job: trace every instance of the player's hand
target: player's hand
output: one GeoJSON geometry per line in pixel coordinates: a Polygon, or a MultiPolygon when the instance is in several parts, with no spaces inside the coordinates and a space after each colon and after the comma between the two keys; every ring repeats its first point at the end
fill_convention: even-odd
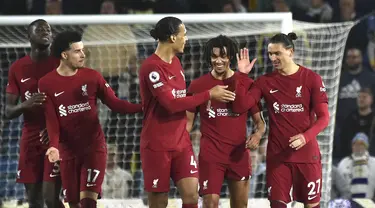
{"type": "Polygon", "coordinates": [[[28,99],[22,103],[22,107],[25,109],[29,109],[34,108],[34,107],[43,105],[46,99],[46,95],[43,93],[35,93],[28,99]]]}
{"type": "Polygon", "coordinates": [[[43,129],[43,130],[39,132],[39,136],[42,138],[40,140],[42,144],[48,144],[49,142],[49,138],[48,136],[47,129],[43,129]]]}
{"type": "Polygon", "coordinates": [[[46,155],[47,155],[49,160],[52,163],[56,163],[54,162],[60,161],[59,152],[59,150],[54,147],[51,147],[47,150],[46,155]]]}
{"type": "Polygon", "coordinates": [[[257,59],[253,59],[250,63],[249,52],[247,48],[244,48],[240,50],[240,54],[237,53],[236,55],[237,59],[238,70],[243,73],[248,74],[249,74],[253,67],[257,59]]]}
{"type": "Polygon", "coordinates": [[[258,133],[253,133],[255,134],[250,135],[247,140],[246,143],[246,148],[248,148],[252,150],[257,149],[259,146],[260,141],[262,137],[262,135],[258,133]]]}
{"type": "Polygon", "coordinates": [[[221,102],[230,102],[235,100],[235,93],[225,89],[229,88],[227,87],[229,86],[224,86],[218,85],[210,89],[210,98],[221,102]]]}
{"type": "Polygon", "coordinates": [[[303,147],[306,143],[306,140],[303,134],[300,134],[290,137],[289,144],[290,142],[289,146],[294,149],[297,150],[298,150],[303,147]]]}

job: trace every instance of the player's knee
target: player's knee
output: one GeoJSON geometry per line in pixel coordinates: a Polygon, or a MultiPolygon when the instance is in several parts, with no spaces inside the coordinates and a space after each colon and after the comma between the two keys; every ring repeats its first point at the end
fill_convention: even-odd
{"type": "Polygon", "coordinates": [[[203,198],[203,207],[206,208],[217,208],[219,204],[219,196],[215,194],[207,194],[209,195],[204,195],[203,198]]]}
{"type": "Polygon", "coordinates": [[[232,207],[239,208],[246,208],[248,203],[248,199],[238,199],[236,200],[231,200],[232,207]]]}
{"type": "Polygon", "coordinates": [[[168,203],[168,194],[166,193],[155,193],[149,192],[148,195],[148,199],[149,207],[152,208],[163,208],[167,207],[168,203]]]}
{"type": "Polygon", "coordinates": [[[191,190],[192,191],[185,192],[181,197],[184,204],[197,204],[199,199],[199,196],[197,191],[191,190]]]}
{"type": "Polygon", "coordinates": [[[318,201],[317,203],[309,204],[305,204],[305,206],[303,207],[308,208],[320,208],[320,204],[318,201]]]}
{"type": "Polygon", "coordinates": [[[275,200],[270,202],[271,206],[271,208],[287,208],[287,203],[286,203],[282,201],[279,201],[275,200]]]}
{"type": "Polygon", "coordinates": [[[98,197],[98,193],[91,191],[81,191],[80,194],[80,199],[82,199],[87,198],[92,199],[96,201],[98,197]]]}

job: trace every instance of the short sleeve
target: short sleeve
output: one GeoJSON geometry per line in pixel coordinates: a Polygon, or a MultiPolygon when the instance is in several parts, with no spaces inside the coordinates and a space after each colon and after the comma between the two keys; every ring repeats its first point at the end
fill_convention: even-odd
{"type": "Polygon", "coordinates": [[[9,71],[8,78],[8,83],[6,87],[6,93],[8,93],[18,95],[20,94],[20,91],[18,83],[16,77],[15,73],[15,69],[14,66],[12,66],[9,71]]]}
{"type": "Polygon", "coordinates": [[[324,103],[328,103],[328,98],[326,93],[326,89],[325,85],[323,81],[319,75],[314,73],[314,79],[311,79],[311,101],[312,107],[316,106],[317,104],[324,103]]]}

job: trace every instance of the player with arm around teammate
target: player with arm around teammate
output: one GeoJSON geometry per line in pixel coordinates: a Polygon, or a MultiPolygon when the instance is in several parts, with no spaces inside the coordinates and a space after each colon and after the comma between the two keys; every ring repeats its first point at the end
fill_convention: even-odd
{"type": "Polygon", "coordinates": [[[134,113],[143,111],[141,104],[132,104],[127,101],[121,100],[116,97],[114,92],[98,71],[84,67],[84,63],[85,57],[81,34],[73,31],[64,31],[56,36],[54,40],[52,54],[60,59],[60,63],[59,67],[39,80],[39,90],[47,95],[45,106],[46,125],[50,139],[50,146],[46,154],[51,162],[60,161],[62,183],[65,200],[69,203],[69,207],[74,208],[78,207],[85,208],[96,208],[97,200],[104,177],[106,165],[107,151],[104,135],[99,121],[97,109],[97,100],[99,99],[112,110],[121,113],[134,113]]]}
{"type": "MultiPolygon", "coordinates": [[[[256,104],[249,112],[256,126],[256,132],[246,140],[248,111],[238,114],[232,112],[232,103],[224,103],[210,100],[187,112],[188,122],[188,132],[192,128],[196,112],[200,114],[200,129],[202,136],[200,140],[199,167],[199,173],[200,195],[203,195],[203,207],[208,208],[218,208],[220,193],[224,178],[228,179],[231,207],[236,208],[242,208],[247,207],[249,186],[249,178],[251,171],[249,152],[248,148],[256,149],[265,131],[265,125],[259,108],[256,104]]],[[[235,91],[236,79],[240,76],[238,72],[234,72],[229,66],[236,65],[236,55],[239,51],[236,43],[228,37],[221,35],[211,39],[206,44],[204,52],[204,59],[212,69],[210,72],[192,81],[187,92],[190,94],[195,94],[211,88],[216,85],[228,85],[230,90],[235,91]]],[[[254,81],[251,78],[246,79],[248,90],[254,81]]]]}
{"type": "Polygon", "coordinates": [[[226,90],[227,86],[217,86],[194,95],[186,97],[186,86],[184,74],[180,61],[176,56],[177,53],[182,53],[187,39],[185,26],[180,19],[173,17],[165,17],[156,24],[155,28],[150,31],[151,36],[159,42],[156,51],[142,63],[139,78],[141,97],[144,111],[143,126],[141,134],[141,159],[144,178],[145,189],[148,194],[149,204],[151,208],[166,208],[168,201],[168,194],[170,186],[170,178],[172,178],[178,189],[182,200],[183,208],[197,208],[198,200],[198,169],[188,132],[186,130],[186,110],[193,108],[212,99],[218,100],[222,102],[228,102],[234,100],[234,93],[226,90]]]}
{"type": "Polygon", "coordinates": [[[269,198],[272,208],[286,208],[288,203],[293,200],[304,203],[306,208],[319,208],[322,183],[322,174],[321,155],[316,137],[329,123],[328,100],[324,84],[320,76],[311,70],[297,64],[293,61],[294,47],[293,40],[297,39],[296,33],[291,33],[287,35],[281,33],[273,36],[268,45],[268,54],[275,70],[258,78],[248,92],[244,81],[252,67],[247,49],[242,49],[238,58],[238,66],[242,79],[238,82],[236,90],[237,97],[233,105],[234,111],[238,113],[245,111],[255,105],[262,96],[267,104],[269,115],[269,123],[270,129],[267,148],[267,172],[266,176],[269,198]],[[292,198],[290,195],[291,189],[293,189],[292,198]]]}
{"type": "Polygon", "coordinates": [[[42,106],[46,98],[44,94],[37,91],[37,84],[39,79],[49,72],[53,70],[58,66],[59,60],[50,56],[50,47],[52,40],[52,34],[50,25],[44,19],[38,19],[29,24],[27,32],[29,41],[31,45],[31,50],[30,54],[23,57],[16,61],[10,68],[7,88],[6,89],[6,97],[5,116],[10,119],[15,118],[23,114],[24,120],[20,145],[20,154],[17,173],[17,182],[24,184],[28,200],[29,206],[33,208],[43,208],[45,203],[48,208],[63,207],[63,205],[59,198],[61,187],[60,172],[58,163],[50,163],[45,155],[48,145],[45,144],[48,140],[42,106]],[[17,104],[20,99],[22,102],[17,104]]]}

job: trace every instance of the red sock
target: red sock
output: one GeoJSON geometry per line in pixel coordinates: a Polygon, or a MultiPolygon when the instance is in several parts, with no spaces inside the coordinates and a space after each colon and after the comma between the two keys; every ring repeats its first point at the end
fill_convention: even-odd
{"type": "Polygon", "coordinates": [[[271,208],[287,208],[287,205],[282,202],[278,201],[271,201],[271,208]]]}
{"type": "Polygon", "coordinates": [[[183,203],[182,208],[198,208],[198,205],[196,204],[184,204],[183,203]]]}
{"type": "Polygon", "coordinates": [[[81,208],[96,208],[97,206],[96,207],[97,203],[96,200],[94,200],[90,198],[84,198],[80,200],[80,202],[81,208]]]}

